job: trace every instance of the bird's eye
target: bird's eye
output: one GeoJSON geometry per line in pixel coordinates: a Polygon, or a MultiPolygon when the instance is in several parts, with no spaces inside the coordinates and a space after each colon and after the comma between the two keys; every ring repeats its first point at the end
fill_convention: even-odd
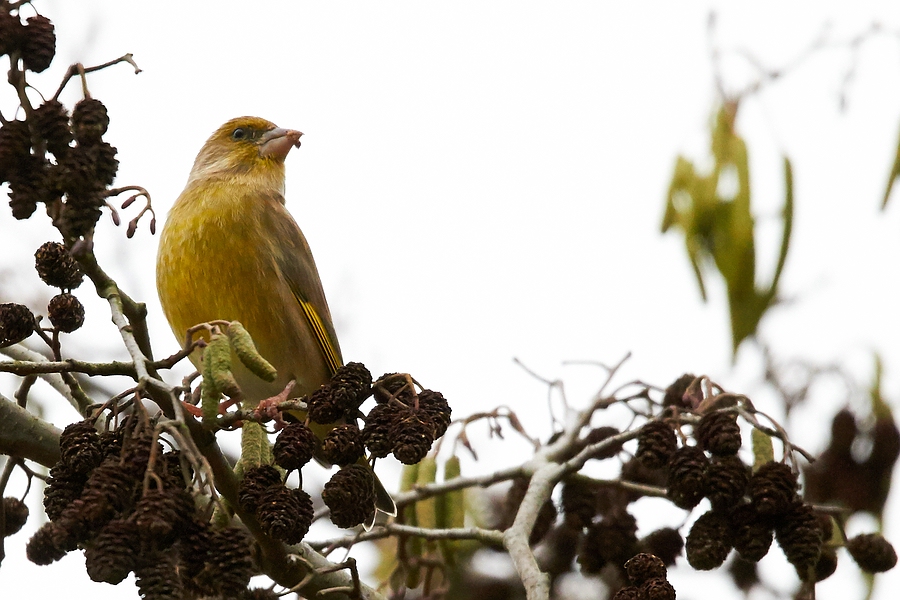
{"type": "Polygon", "coordinates": [[[236,128],[232,133],[231,137],[235,140],[242,140],[248,137],[248,131],[243,128],[236,128]]]}

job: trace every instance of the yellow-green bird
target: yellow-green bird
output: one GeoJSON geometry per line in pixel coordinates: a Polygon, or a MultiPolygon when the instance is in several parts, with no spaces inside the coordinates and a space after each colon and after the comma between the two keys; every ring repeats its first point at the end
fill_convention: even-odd
{"type": "MultiPolygon", "coordinates": [[[[217,320],[240,321],[250,334],[260,353],[277,369],[277,379],[268,383],[250,372],[238,360],[233,361],[233,373],[245,399],[253,403],[278,395],[291,380],[296,382],[295,395],[306,395],[321,387],[342,364],[341,353],[316,265],[305,237],[285,206],[285,159],[292,147],[299,146],[302,132],[280,128],[261,117],[242,117],[230,120],[213,133],[197,155],[186,186],[169,213],[161,237],[157,261],[157,287],[163,310],[175,335],[181,340],[192,325],[217,320]]],[[[378,482],[379,509],[393,514],[393,502],[378,482]]]]}

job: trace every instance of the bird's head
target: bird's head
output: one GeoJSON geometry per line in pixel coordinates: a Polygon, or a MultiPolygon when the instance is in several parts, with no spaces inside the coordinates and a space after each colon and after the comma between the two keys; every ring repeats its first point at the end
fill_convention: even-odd
{"type": "Polygon", "coordinates": [[[226,122],[207,140],[196,159],[191,174],[191,179],[220,175],[228,176],[254,172],[260,174],[272,171],[279,171],[283,173],[283,163],[291,148],[300,146],[300,138],[303,134],[299,131],[280,128],[273,123],[258,117],[239,117],[226,122]]]}

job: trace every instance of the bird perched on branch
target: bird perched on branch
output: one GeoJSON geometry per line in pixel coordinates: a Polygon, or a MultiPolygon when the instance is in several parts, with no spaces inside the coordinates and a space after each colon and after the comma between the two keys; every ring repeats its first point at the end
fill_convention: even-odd
{"type": "MultiPolygon", "coordinates": [[[[186,186],[172,208],[162,232],[157,262],[157,286],[162,306],[173,332],[181,339],[193,325],[219,320],[239,321],[251,335],[260,354],[274,366],[278,374],[274,381],[265,381],[234,360],[233,373],[245,401],[252,405],[277,395],[293,380],[295,396],[308,395],[329,381],[343,360],[319,275],[308,242],[285,206],[285,159],[292,147],[299,147],[301,132],[276,127],[272,122],[256,117],[240,117],[223,124],[207,141],[196,158],[186,186]]],[[[379,509],[393,514],[393,502],[378,482],[379,509]]],[[[190,358],[198,365],[198,356],[190,358]]]]}

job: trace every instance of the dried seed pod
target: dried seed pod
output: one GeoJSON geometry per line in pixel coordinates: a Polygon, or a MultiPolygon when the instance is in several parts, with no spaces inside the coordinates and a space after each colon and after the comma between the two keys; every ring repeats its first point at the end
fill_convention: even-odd
{"type": "Polygon", "coordinates": [[[87,475],[102,462],[103,455],[100,445],[100,439],[91,419],[87,419],[66,426],[60,436],[60,461],[65,464],[69,472],[74,472],[87,475]]]}
{"type": "Polygon", "coordinates": [[[332,377],[330,382],[332,402],[345,414],[349,414],[355,412],[371,393],[372,379],[371,373],[362,363],[351,362],[339,368],[332,377]]]}
{"type": "Polygon", "coordinates": [[[141,598],[147,599],[174,600],[184,598],[182,581],[178,569],[178,557],[177,553],[157,551],[143,557],[139,564],[135,569],[136,584],[141,598]]]}
{"type": "Polygon", "coordinates": [[[773,539],[773,526],[770,521],[759,515],[752,504],[746,503],[736,507],[728,514],[733,536],[734,547],[743,559],[752,562],[759,562],[768,552],[773,539]]]}
{"type": "Polygon", "coordinates": [[[71,290],[79,287],[83,280],[84,275],[79,265],[71,256],[63,244],[56,242],[45,242],[35,253],[35,268],[41,280],[48,285],[66,290],[71,290]]]}
{"type": "Polygon", "coordinates": [[[213,533],[209,543],[211,551],[208,555],[208,567],[215,587],[223,597],[237,597],[245,591],[250,579],[254,574],[253,563],[251,549],[252,541],[244,530],[238,527],[227,527],[213,533]]]}
{"type": "Polygon", "coordinates": [[[600,521],[589,526],[585,532],[584,543],[579,554],[578,561],[583,573],[599,573],[608,563],[618,568],[623,568],[624,563],[636,553],[637,547],[637,539],[635,534],[637,529],[636,520],[629,513],[622,511],[606,516],[600,521]]]}
{"type": "Polygon", "coordinates": [[[695,437],[700,447],[714,455],[727,456],[736,454],[741,446],[741,433],[734,414],[719,412],[714,412],[703,415],[695,430],[695,437]]]}
{"type": "Polygon", "coordinates": [[[682,408],[687,406],[682,398],[690,385],[696,378],[695,374],[685,373],[674,382],[666,388],[663,403],[665,407],[673,406],[682,408]]]}
{"type": "Polygon", "coordinates": [[[23,527],[27,520],[29,514],[29,510],[26,504],[20,499],[13,497],[4,497],[2,500],[4,506],[5,522],[5,526],[2,532],[2,537],[7,537],[16,533],[23,527]]]}
{"type": "Polygon", "coordinates": [[[67,110],[58,100],[50,99],[34,110],[31,122],[32,126],[41,138],[45,140],[48,150],[58,158],[65,154],[69,149],[74,138],[69,125],[69,116],[67,110]]]}
{"type": "Polygon", "coordinates": [[[660,421],[650,421],[642,427],[638,436],[638,448],[636,454],[636,458],[649,468],[659,468],[664,467],[677,447],[677,439],[673,428],[667,423],[660,421]]]}
{"type": "Polygon", "coordinates": [[[259,505],[260,499],[263,493],[270,487],[282,485],[282,477],[280,472],[274,467],[270,465],[261,465],[250,469],[246,471],[239,485],[238,494],[240,506],[249,513],[255,513],[259,505]]]}
{"type": "Polygon", "coordinates": [[[77,103],[72,114],[72,127],[75,138],[80,144],[90,144],[99,142],[108,129],[109,121],[107,110],[104,104],[98,100],[91,98],[85,98],[77,103]]]}
{"type": "Polygon", "coordinates": [[[664,578],[656,578],[646,581],[641,587],[641,592],[646,600],[676,600],[676,592],[673,586],[664,578]]]}
{"type": "Polygon", "coordinates": [[[97,535],[92,544],[85,548],[85,561],[87,573],[92,580],[98,582],[104,582],[115,585],[121,582],[137,565],[141,544],[137,529],[131,520],[122,518],[112,520],[103,527],[97,535]]]}
{"type": "Polygon", "coordinates": [[[665,563],[658,557],[654,555],[645,553],[638,553],[624,563],[624,567],[629,580],[633,585],[640,586],[649,580],[659,578],[666,579],[667,575],[667,571],[665,563]]]}
{"type": "Polygon", "coordinates": [[[364,455],[364,446],[359,428],[353,424],[344,424],[336,427],[327,433],[322,442],[322,455],[329,463],[343,466],[354,463],[364,455]]]}
{"type": "Polygon", "coordinates": [[[78,298],[73,295],[66,293],[62,293],[53,297],[48,305],[48,316],[52,325],[60,331],[66,333],[70,333],[78,329],[83,325],[85,317],[85,311],[84,307],[78,298]]]}
{"type": "Polygon", "coordinates": [[[730,528],[726,517],[718,513],[710,511],[700,516],[693,524],[686,540],[686,553],[689,564],[696,570],[712,570],[722,565],[727,557],[732,547],[732,538],[730,528]]]}
{"type": "Polygon", "coordinates": [[[26,546],[26,556],[33,563],[39,565],[47,565],[60,559],[67,553],[68,541],[68,534],[61,525],[54,522],[47,522],[31,538],[26,546]]]}
{"type": "Polygon", "coordinates": [[[300,489],[290,489],[281,485],[276,485],[268,488],[261,494],[256,514],[261,527],[271,536],[288,544],[298,544],[307,533],[312,522],[313,514],[313,506],[312,501],[308,494],[300,489]]]}
{"type": "Polygon", "coordinates": [[[6,347],[20,342],[26,339],[34,332],[35,324],[35,318],[29,309],[24,305],[12,303],[4,303],[0,305],[0,347],[6,347]]]}
{"type": "Polygon", "coordinates": [[[796,476],[788,465],[776,462],[770,462],[762,464],[751,478],[748,488],[748,492],[756,509],[761,515],[775,517],[781,515],[791,508],[797,497],[798,482],[796,476]]]}
{"type": "Polygon", "coordinates": [[[313,431],[306,425],[302,423],[291,423],[280,432],[273,448],[274,459],[276,464],[288,471],[299,469],[310,461],[319,447],[319,440],[313,431]]]}
{"type": "Polygon", "coordinates": [[[401,405],[393,403],[382,403],[373,407],[365,419],[366,423],[362,431],[363,442],[373,457],[383,458],[390,454],[394,446],[392,435],[395,430],[395,425],[403,418],[405,413],[401,405]]]}
{"type": "Polygon", "coordinates": [[[673,452],[668,462],[667,497],[677,506],[684,509],[690,509],[696,506],[705,496],[707,491],[707,471],[709,464],[709,460],[701,449],[695,446],[684,446],[673,452]]]}
{"type": "Polygon", "coordinates": [[[418,411],[409,408],[401,413],[402,417],[393,423],[393,427],[389,435],[393,441],[392,452],[399,461],[405,464],[415,464],[422,460],[430,450],[434,440],[434,428],[429,418],[418,411]]]}
{"type": "Polygon", "coordinates": [[[335,525],[342,528],[347,528],[372,521],[375,513],[375,502],[374,475],[370,469],[354,463],[337,471],[325,485],[322,492],[322,499],[331,511],[330,518],[335,525]]]}
{"type": "Polygon", "coordinates": [[[863,571],[870,573],[878,573],[892,569],[897,563],[897,555],[892,545],[880,534],[873,533],[858,535],[848,540],[846,547],[851,556],[863,571]]]}
{"type": "Polygon", "coordinates": [[[638,546],[641,551],[657,556],[662,560],[666,566],[671,566],[675,565],[676,558],[680,556],[684,547],[684,541],[679,531],[670,527],[666,527],[654,531],[639,540],[638,546]]]}
{"type": "Polygon", "coordinates": [[[373,391],[376,402],[380,404],[387,403],[396,400],[408,406],[413,404],[415,397],[415,391],[410,382],[408,374],[400,373],[390,373],[382,375],[373,385],[373,391]]]}
{"type": "Polygon", "coordinates": [[[707,495],[715,511],[726,511],[738,504],[744,497],[751,475],[751,469],[736,455],[715,456],[707,470],[707,495]]]}
{"type": "Polygon", "coordinates": [[[52,22],[41,14],[27,18],[24,29],[21,50],[24,67],[36,73],[42,72],[48,68],[55,54],[56,36],[52,22]]]}
{"type": "Polygon", "coordinates": [[[418,394],[419,411],[428,417],[433,425],[434,429],[433,437],[436,439],[444,435],[451,421],[451,409],[448,403],[441,393],[426,389],[418,394]]]}
{"type": "Polygon", "coordinates": [[[815,574],[814,569],[818,561],[822,546],[822,531],[817,518],[813,510],[808,504],[797,502],[777,521],[775,529],[775,537],[788,560],[794,567],[802,581],[814,581],[815,574]]]}

